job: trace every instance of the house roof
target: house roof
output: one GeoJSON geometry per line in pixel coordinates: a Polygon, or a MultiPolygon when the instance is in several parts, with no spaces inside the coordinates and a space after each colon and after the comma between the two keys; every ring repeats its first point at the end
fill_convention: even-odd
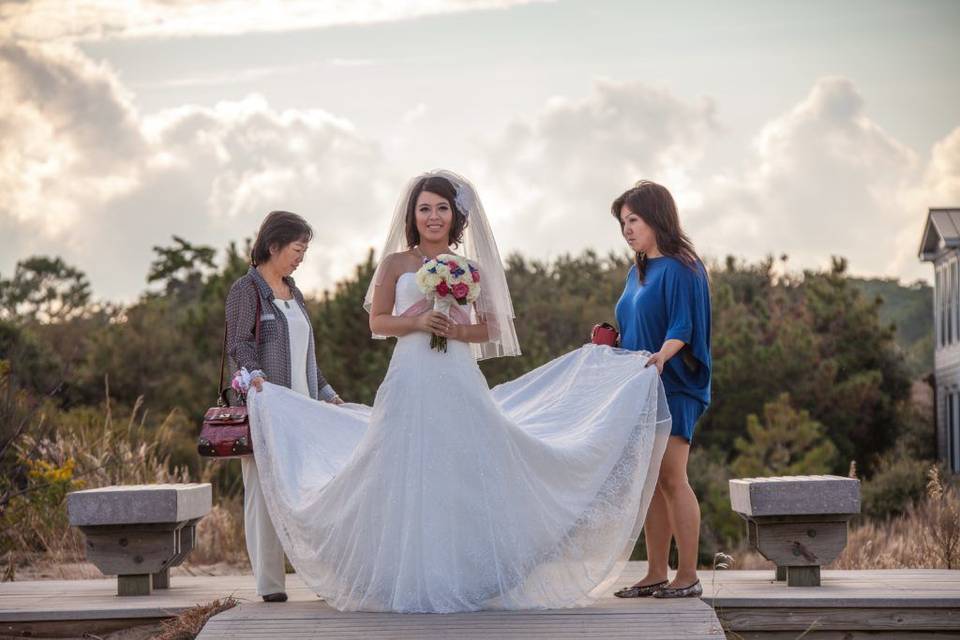
{"type": "Polygon", "coordinates": [[[930,208],[928,214],[919,251],[919,256],[922,261],[933,261],[946,249],[960,248],[960,208],[930,208]]]}

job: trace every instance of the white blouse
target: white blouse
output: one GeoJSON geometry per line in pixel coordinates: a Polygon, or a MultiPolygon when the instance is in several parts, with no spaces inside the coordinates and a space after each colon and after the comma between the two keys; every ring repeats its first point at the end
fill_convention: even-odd
{"type": "Polygon", "coordinates": [[[295,298],[284,300],[275,297],[273,301],[277,309],[283,313],[287,322],[289,341],[289,349],[291,360],[291,389],[304,395],[310,396],[307,378],[307,359],[310,327],[308,319],[301,309],[295,298]]]}

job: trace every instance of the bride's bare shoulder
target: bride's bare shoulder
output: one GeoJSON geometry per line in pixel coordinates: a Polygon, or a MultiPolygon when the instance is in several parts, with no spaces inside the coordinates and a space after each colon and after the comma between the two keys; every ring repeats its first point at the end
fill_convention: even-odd
{"type": "Polygon", "coordinates": [[[395,279],[405,272],[417,270],[420,265],[419,261],[411,250],[388,254],[383,261],[383,266],[384,274],[390,274],[395,279]]]}

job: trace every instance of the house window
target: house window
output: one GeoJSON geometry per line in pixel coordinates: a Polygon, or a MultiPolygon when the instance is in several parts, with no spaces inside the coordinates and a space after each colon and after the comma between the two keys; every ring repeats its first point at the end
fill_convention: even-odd
{"type": "Polygon", "coordinates": [[[947,280],[947,266],[944,262],[940,267],[941,275],[940,317],[941,325],[941,339],[940,343],[943,348],[948,344],[947,310],[949,306],[949,292],[947,280]]]}
{"type": "Polygon", "coordinates": [[[946,409],[945,422],[947,439],[947,449],[946,453],[951,470],[955,470],[954,463],[957,442],[954,434],[956,421],[955,401],[956,393],[952,391],[947,391],[946,396],[946,409]]]}
{"type": "Polygon", "coordinates": [[[952,261],[946,265],[946,306],[945,311],[947,328],[946,345],[952,345],[954,341],[954,323],[953,318],[954,298],[953,294],[954,286],[954,265],[952,261]]]}
{"type": "Polygon", "coordinates": [[[950,271],[953,275],[953,282],[950,287],[950,297],[952,301],[950,311],[953,321],[953,338],[954,342],[960,342],[960,263],[955,260],[950,263],[950,271]]]}
{"type": "Polygon", "coordinates": [[[943,299],[944,295],[943,278],[943,270],[942,265],[935,267],[935,307],[936,339],[935,341],[938,346],[943,346],[944,325],[943,318],[943,299]]]}

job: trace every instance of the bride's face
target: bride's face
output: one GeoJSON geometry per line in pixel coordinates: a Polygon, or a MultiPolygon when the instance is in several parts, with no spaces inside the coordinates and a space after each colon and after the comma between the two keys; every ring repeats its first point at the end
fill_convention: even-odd
{"type": "Polygon", "coordinates": [[[453,212],[448,200],[436,194],[424,190],[418,197],[415,208],[416,225],[422,241],[434,243],[447,243],[453,219],[453,212]]]}

